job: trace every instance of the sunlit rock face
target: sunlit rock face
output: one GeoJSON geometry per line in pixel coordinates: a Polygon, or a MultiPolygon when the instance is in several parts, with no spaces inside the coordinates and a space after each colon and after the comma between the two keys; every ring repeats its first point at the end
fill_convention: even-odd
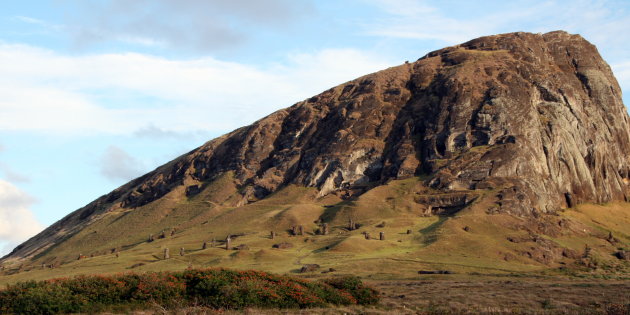
{"type": "Polygon", "coordinates": [[[227,170],[235,170],[246,201],[259,199],[288,183],[318,187],[321,195],[335,193],[351,196],[390,179],[426,175],[428,187],[442,191],[497,189],[497,211],[525,214],[534,211],[551,211],[585,201],[600,202],[626,199],[629,165],[627,155],[629,145],[628,116],[621,99],[621,91],[609,67],[602,59],[594,46],[579,36],[559,31],[545,34],[516,33],[485,37],[430,53],[419,60],[359,78],[273,114],[224,138],[212,142],[182,159],[189,175],[202,182],[227,170]]]}

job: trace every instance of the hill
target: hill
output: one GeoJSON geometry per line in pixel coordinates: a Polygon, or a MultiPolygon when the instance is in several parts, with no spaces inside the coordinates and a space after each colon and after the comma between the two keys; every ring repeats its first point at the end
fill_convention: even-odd
{"type": "Polygon", "coordinates": [[[412,277],[418,270],[505,273],[551,270],[598,270],[625,274],[630,239],[628,193],[630,131],[619,85],[595,47],[580,36],[558,31],[544,34],[514,33],[484,37],[429,53],[422,58],[347,82],[211,141],[75,211],[26,242],[0,260],[6,275],[0,281],[89,273],[108,273],[126,270],[162,270],[212,266],[261,269],[282,273],[297,272],[306,264],[321,265],[317,272],[351,273],[379,277],[412,277]],[[170,259],[163,258],[168,247],[170,259]]]}

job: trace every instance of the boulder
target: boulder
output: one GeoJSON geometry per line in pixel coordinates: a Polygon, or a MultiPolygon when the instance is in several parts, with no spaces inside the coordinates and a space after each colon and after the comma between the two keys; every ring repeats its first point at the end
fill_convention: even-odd
{"type": "Polygon", "coordinates": [[[306,264],[300,269],[300,273],[304,273],[311,272],[315,271],[320,268],[320,265],[316,264],[306,264]]]}
{"type": "Polygon", "coordinates": [[[282,242],[282,243],[275,244],[272,246],[273,248],[282,249],[288,249],[293,247],[294,245],[291,243],[286,242],[282,242]]]}

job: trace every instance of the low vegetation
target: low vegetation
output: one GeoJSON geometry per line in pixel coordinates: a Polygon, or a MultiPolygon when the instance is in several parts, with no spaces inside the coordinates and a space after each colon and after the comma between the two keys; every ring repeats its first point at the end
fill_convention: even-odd
{"type": "Polygon", "coordinates": [[[178,308],[190,306],[198,306],[219,309],[242,309],[247,307],[266,308],[300,308],[323,307],[333,305],[361,305],[376,304],[378,300],[378,292],[366,286],[357,277],[345,277],[316,281],[310,281],[292,277],[280,276],[257,271],[238,271],[223,269],[193,269],[180,272],[130,273],[111,276],[83,276],[42,281],[30,281],[9,285],[0,292],[0,313],[35,314],[46,314],[109,311],[127,311],[133,309],[144,309],[160,306],[166,308],[178,308]]]}

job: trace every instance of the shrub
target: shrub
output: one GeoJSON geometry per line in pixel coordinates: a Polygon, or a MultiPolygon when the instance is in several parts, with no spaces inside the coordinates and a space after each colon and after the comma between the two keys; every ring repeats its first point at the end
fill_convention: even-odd
{"type": "Polygon", "coordinates": [[[5,290],[0,291],[0,313],[35,314],[48,314],[86,312],[141,308],[149,308],[156,303],[166,307],[189,305],[200,305],[217,309],[241,309],[247,307],[276,308],[297,308],[320,307],[328,305],[373,304],[378,302],[378,292],[366,286],[356,277],[347,277],[314,282],[291,277],[280,276],[256,271],[238,271],[223,269],[203,269],[180,272],[170,272],[137,274],[131,273],[112,276],[81,276],[73,278],[23,282],[8,286],[5,290]]]}
{"type": "Polygon", "coordinates": [[[143,302],[155,302],[167,306],[177,302],[184,297],[186,288],[183,280],[179,274],[173,273],[147,273],[143,274],[128,274],[121,277],[123,283],[129,284],[129,295],[124,299],[143,302]]]}
{"type": "Polygon", "coordinates": [[[73,295],[71,290],[56,283],[46,282],[40,282],[28,281],[30,282],[19,283],[6,289],[0,297],[0,305],[2,305],[2,313],[35,314],[48,314],[78,312],[86,302],[81,297],[73,295]]]}
{"type": "Polygon", "coordinates": [[[378,303],[378,292],[374,289],[370,287],[364,285],[359,277],[353,276],[342,277],[329,279],[324,281],[326,283],[339,290],[345,291],[350,293],[356,300],[356,304],[369,305],[378,303]]]}

